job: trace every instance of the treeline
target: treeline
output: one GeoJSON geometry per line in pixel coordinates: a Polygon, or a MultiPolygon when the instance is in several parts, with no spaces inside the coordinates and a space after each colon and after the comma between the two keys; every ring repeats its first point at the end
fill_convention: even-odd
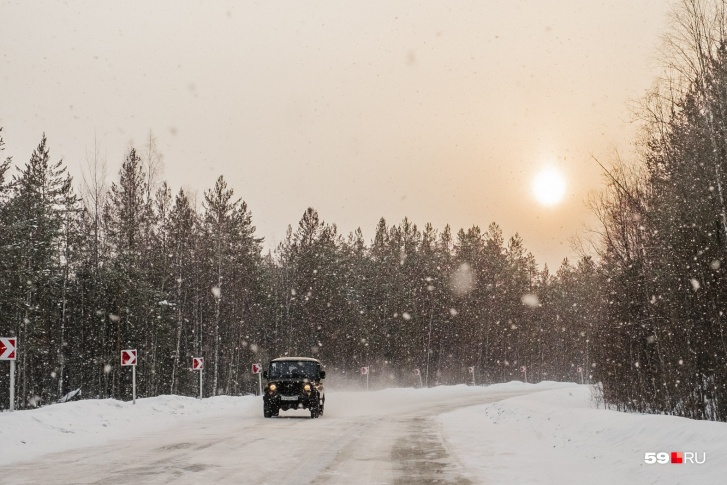
{"type": "MultiPolygon", "coordinates": [[[[424,385],[470,382],[472,366],[478,384],[521,379],[556,380],[600,382],[601,398],[614,408],[727,421],[727,24],[725,1],[682,0],[665,43],[666,74],[640,106],[645,128],[634,160],[605,167],[606,189],[592,204],[599,221],[596,257],[564,262],[555,274],[540,268],[518,235],[506,239],[497,224],[453,231],[405,220],[392,225],[381,219],[370,242],[359,231],[345,236],[310,208],[276,249],[265,255],[248,207],[220,177],[199,202],[157,180],[160,157],[152,136],[139,152],[131,147],[113,183],[107,188],[95,162],[78,192],[61,162],[52,162],[45,135],[30,159],[11,175],[12,160],[0,160],[0,336],[19,337],[16,405],[21,408],[52,402],[69,390],[81,387],[85,396],[130,398],[130,374],[118,364],[121,349],[139,350],[138,389],[140,397],[171,393],[195,395],[198,377],[190,369],[192,356],[205,356],[205,395],[251,393],[258,387],[250,374],[250,364],[283,355],[317,356],[325,363],[329,377],[356,376],[360,366],[369,366],[374,385],[418,385],[413,369],[420,369],[424,385]]],[[[0,361],[0,409],[8,404],[7,366],[0,361]]]]}
{"type": "MultiPolygon", "coordinates": [[[[379,221],[373,241],[366,243],[360,230],[345,237],[310,208],[275,251],[263,256],[261,239],[255,235],[251,212],[220,176],[214,187],[205,191],[200,211],[183,190],[173,195],[167,184],[154,182],[160,156],[152,136],[140,151],[130,147],[115,181],[107,188],[93,162],[79,196],[62,162],[53,162],[45,135],[18,173],[10,175],[11,160],[3,162],[0,207],[0,336],[18,336],[17,406],[21,408],[55,401],[67,391],[81,387],[85,396],[129,398],[131,373],[119,365],[121,349],[138,348],[137,386],[140,397],[166,393],[197,394],[197,375],[189,370],[192,356],[205,356],[206,395],[255,391],[249,364],[283,355],[313,355],[323,360],[331,376],[356,375],[360,366],[370,366],[372,382],[382,385],[417,385],[413,370],[420,369],[425,385],[470,382],[472,365],[478,382],[494,382],[525,377],[520,368],[525,365],[530,379],[577,380],[589,367],[590,323],[599,309],[591,303],[597,274],[593,261],[584,258],[575,268],[566,262],[555,276],[540,270],[517,234],[507,241],[494,223],[483,233],[477,226],[452,234],[448,226],[439,232],[428,224],[421,230],[407,218],[396,226],[379,221]]],[[[0,406],[7,407],[8,386],[0,384],[0,406]]]]}
{"type": "Polygon", "coordinates": [[[643,101],[640,112],[646,123],[637,163],[617,163],[609,173],[609,189],[595,206],[603,224],[600,268],[604,276],[604,294],[608,296],[607,316],[596,331],[598,368],[596,377],[602,381],[605,401],[622,409],[679,415],[700,419],[727,420],[727,193],[727,6],[724,1],[683,0],[672,14],[673,25],[665,40],[663,59],[668,71],[643,101]]]}

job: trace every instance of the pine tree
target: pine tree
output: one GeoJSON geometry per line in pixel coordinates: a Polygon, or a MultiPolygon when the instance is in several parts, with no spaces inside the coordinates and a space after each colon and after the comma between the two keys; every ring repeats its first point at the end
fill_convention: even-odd
{"type": "Polygon", "coordinates": [[[61,161],[52,164],[46,138],[44,134],[39,145],[13,182],[14,193],[7,207],[8,235],[13,242],[6,271],[16,286],[15,295],[10,295],[8,313],[14,322],[20,322],[14,332],[23,343],[23,351],[20,355],[19,370],[20,402],[23,407],[47,402],[57,395],[57,384],[54,380],[61,370],[60,364],[63,359],[64,327],[67,316],[65,302],[71,259],[70,247],[73,228],[69,222],[76,202],[72,189],[71,179],[61,161]]]}
{"type": "Polygon", "coordinates": [[[170,272],[174,283],[168,288],[169,296],[169,305],[174,309],[175,325],[175,336],[169,391],[172,395],[179,387],[177,377],[181,370],[186,367],[183,358],[188,359],[194,356],[194,328],[192,322],[193,307],[191,303],[191,293],[193,289],[190,279],[193,269],[192,264],[195,241],[198,237],[198,224],[197,215],[191,206],[189,199],[182,189],[177,195],[165,229],[169,240],[170,261],[171,265],[170,272]]]}
{"type": "Polygon", "coordinates": [[[260,315],[256,293],[262,289],[262,276],[260,255],[262,239],[256,237],[251,214],[245,202],[239,199],[233,200],[233,190],[229,188],[221,175],[213,188],[205,192],[205,211],[203,217],[203,235],[206,247],[211,250],[208,254],[208,293],[213,300],[212,359],[213,369],[212,392],[215,396],[223,390],[221,383],[225,382],[224,389],[229,393],[232,386],[240,384],[239,365],[233,364],[250,355],[242,355],[245,348],[253,354],[257,351],[262,332],[253,328],[252,321],[260,315]]]}
{"type": "MultiPolygon", "coordinates": [[[[105,277],[109,279],[109,299],[106,311],[112,327],[112,347],[107,355],[107,364],[117,364],[122,349],[137,349],[139,377],[138,385],[141,397],[146,395],[151,384],[148,380],[150,359],[149,343],[155,303],[160,300],[150,284],[149,267],[146,260],[148,253],[147,238],[151,231],[152,202],[145,197],[148,193],[141,161],[134,148],[130,148],[120,170],[118,184],[112,183],[108,202],[105,209],[105,230],[109,238],[112,252],[111,265],[105,272],[105,277]]],[[[113,367],[112,394],[119,397],[131,395],[129,372],[121,372],[119,365],[113,367]]]]}

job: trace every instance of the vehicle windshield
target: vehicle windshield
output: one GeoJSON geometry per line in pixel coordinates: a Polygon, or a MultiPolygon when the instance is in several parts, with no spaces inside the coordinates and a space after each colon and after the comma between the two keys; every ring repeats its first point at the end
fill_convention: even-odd
{"type": "Polygon", "coordinates": [[[318,374],[317,363],[308,361],[279,361],[275,362],[271,362],[269,372],[269,379],[288,378],[301,378],[316,379],[318,374]]]}

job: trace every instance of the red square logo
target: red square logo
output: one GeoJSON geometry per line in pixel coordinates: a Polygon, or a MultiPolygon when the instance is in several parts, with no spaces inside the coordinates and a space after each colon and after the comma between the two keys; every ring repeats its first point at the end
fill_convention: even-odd
{"type": "Polygon", "coordinates": [[[683,462],[683,453],[681,452],[672,452],[671,455],[671,463],[674,464],[682,464],[683,462]]]}

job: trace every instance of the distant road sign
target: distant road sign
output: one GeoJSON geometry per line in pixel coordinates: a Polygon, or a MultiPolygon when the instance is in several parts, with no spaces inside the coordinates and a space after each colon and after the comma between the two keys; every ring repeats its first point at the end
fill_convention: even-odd
{"type": "Polygon", "coordinates": [[[360,370],[361,375],[368,375],[369,373],[369,367],[361,367],[360,370]]]}
{"type": "Polygon", "coordinates": [[[421,375],[420,368],[419,370],[418,368],[413,370],[414,375],[418,375],[417,376],[421,375]]]}
{"type": "Polygon", "coordinates": [[[468,368],[469,373],[474,374],[475,368],[476,367],[471,366],[469,367],[468,368]]]}
{"type": "Polygon", "coordinates": [[[202,370],[204,366],[204,358],[200,357],[193,357],[193,370],[202,370]]]}
{"type": "Polygon", "coordinates": [[[17,337],[0,337],[0,360],[16,360],[17,337]]]}
{"type": "Polygon", "coordinates": [[[262,371],[262,364],[260,363],[253,363],[251,367],[252,371],[252,374],[260,374],[262,371]]]}
{"type": "Polygon", "coordinates": [[[133,366],[137,365],[137,351],[138,350],[134,349],[121,350],[121,366],[133,366]]]}

